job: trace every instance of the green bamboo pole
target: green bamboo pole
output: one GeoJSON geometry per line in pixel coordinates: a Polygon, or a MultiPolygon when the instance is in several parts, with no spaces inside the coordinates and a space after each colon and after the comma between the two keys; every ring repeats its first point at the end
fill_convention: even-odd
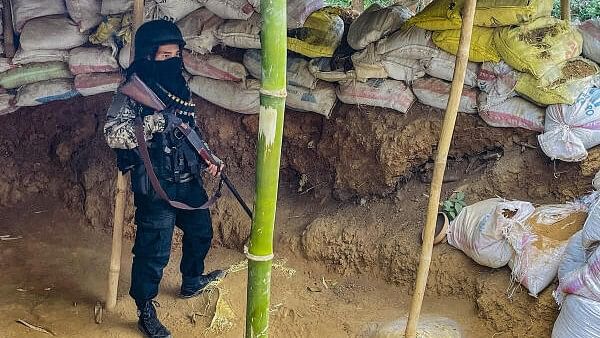
{"type": "Polygon", "coordinates": [[[287,22],[286,13],[286,0],[261,0],[262,29],[261,34],[262,58],[262,75],[260,97],[260,107],[256,170],[256,194],[253,220],[247,255],[248,259],[248,275],[246,325],[246,337],[268,337],[271,268],[273,253],[273,237],[278,185],[286,90],[287,22]]]}

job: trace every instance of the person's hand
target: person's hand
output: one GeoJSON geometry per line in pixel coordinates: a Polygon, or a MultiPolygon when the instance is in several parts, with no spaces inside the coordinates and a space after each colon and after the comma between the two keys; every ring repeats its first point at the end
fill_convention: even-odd
{"type": "Polygon", "coordinates": [[[206,170],[214,177],[218,176],[224,167],[224,164],[220,164],[222,165],[219,167],[216,165],[207,160],[205,160],[208,166],[206,170]]]}

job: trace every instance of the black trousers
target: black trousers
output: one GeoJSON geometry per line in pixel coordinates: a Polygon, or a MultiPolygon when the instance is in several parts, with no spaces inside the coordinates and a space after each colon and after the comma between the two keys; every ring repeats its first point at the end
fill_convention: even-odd
{"type": "MultiPolygon", "coordinates": [[[[183,254],[180,265],[180,270],[183,277],[183,284],[192,285],[198,281],[200,276],[204,273],[204,260],[209,250],[213,234],[210,215],[208,209],[188,211],[173,208],[150,189],[146,194],[137,191],[136,187],[132,187],[134,192],[134,202],[136,207],[135,220],[137,227],[135,242],[133,249],[133,259],[130,294],[138,306],[156,297],[163,274],[163,270],[169,261],[173,232],[176,225],[183,231],[183,254]]],[[[161,185],[172,200],[180,201],[192,206],[200,206],[208,200],[206,192],[198,180],[194,179],[185,183],[174,183],[161,180],[161,185]]]]}

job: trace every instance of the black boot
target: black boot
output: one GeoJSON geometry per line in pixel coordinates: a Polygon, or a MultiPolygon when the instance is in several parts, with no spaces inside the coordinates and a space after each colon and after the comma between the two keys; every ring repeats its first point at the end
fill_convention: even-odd
{"type": "Polygon", "coordinates": [[[181,286],[180,297],[184,299],[194,297],[200,295],[211,282],[225,278],[226,273],[222,270],[214,270],[214,271],[196,278],[190,279],[185,279],[181,286]]]}
{"type": "Polygon", "coordinates": [[[167,328],[163,326],[157,317],[155,308],[151,301],[147,301],[138,307],[138,314],[139,318],[138,325],[139,330],[148,338],[170,338],[172,337],[170,332],[167,328]]]}

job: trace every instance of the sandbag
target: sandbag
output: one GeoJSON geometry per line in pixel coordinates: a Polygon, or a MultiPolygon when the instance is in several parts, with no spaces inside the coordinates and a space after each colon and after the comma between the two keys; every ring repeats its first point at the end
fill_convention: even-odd
{"type": "Polygon", "coordinates": [[[557,159],[569,162],[576,162],[581,161],[587,157],[587,149],[600,144],[600,130],[597,128],[600,123],[600,89],[592,87],[580,95],[574,105],[552,105],[548,107],[546,112],[544,133],[538,136],[540,146],[544,153],[552,159],[557,159]]]}
{"type": "Polygon", "coordinates": [[[75,77],[74,82],[74,87],[82,96],[89,96],[107,92],[115,92],[123,80],[123,77],[121,73],[113,72],[115,73],[96,73],[80,74],[75,77]]]}
{"type": "Polygon", "coordinates": [[[488,99],[492,98],[494,101],[498,102],[507,99],[516,95],[515,88],[517,81],[519,77],[519,73],[502,61],[498,63],[483,63],[479,69],[477,76],[477,85],[480,90],[488,94],[488,99]]]}
{"type": "Polygon", "coordinates": [[[215,34],[218,40],[223,44],[230,47],[245,49],[260,49],[261,47],[260,37],[261,25],[261,19],[260,15],[256,14],[247,20],[229,20],[219,26],[215,34]]]}
{"type": "Polygon", "coordinates": [[[522,128],[543,133],[544,127],[545,109],[527,101],[523,98],[517,97],[502,98],[501,100],[497,101],[490,97],[488,93],[482,92],[479,95],[478,109],[480,117],[489,125],[495,127],[501,127],[522,128]]]}
{"type": "Polygon", "coordinates": [[[33,63],[25,65],[21,67],[11,69],[3,73],[0,73],[0,87],[7,89],[17,88],[23,85],[56,78],[72,78],[73,76],[69,70],[68,65],[62,62],[47,62],[45,63],[33,63]]]}
{"type": "Polygon", "coordinates": [[[72,79],[51,79],[25,85],[19,88],[16,99],[16,106],[22,107],[27,106],[35,106],[58,100],[65,100],[79,95],[79,93],[75,90],[72,79]]]}
{"type": "MultiPolygon", "coordinates": [[[[456,57],[446,52],[440,51],[440,53],[426,63],[425,72],[430,76],[451,82],[453,80],[456,57]]],[[[465,73],[464,84],[471,87],[477,87],[477,74],[479,69],[479,65],[473,62],[469,62],[465,73]]]]}
{"type": "Polygon", "coordinates": [[[11,94],[5,93],[4,94],[0,94],[0,116],[9,114],[19,109],[20,108],[15,105],[15,96],[11,94]]]}
{"type": "Polygon", "coordinates": [[[213,13],[222,18],[227,19],[246,20],[254,13],[254,9],[250,3],[246,0],[206,0],[205,7],[213,13]]]}
{"type": "Polygon", "coordinates": [[[304,23],[311,14],[319,10],[325,6],[324,0],[287,0],[287,25],[288,29],[291,29],[303,27],[304,23]]]}
{"type": "Polygon", "coordinates": [[[580,55],[582,50],[582,36],[576,29],[565,22],[555,18],[543,17],[522,26],[510,27],[504,27],[497,29],[494,35],[494,41],[496,48],[504,61],[516,70],[530,73],[536,78],[542,78],[546,72],[556,65],[580,55]]]}
{"type": "Polygon", "coordinates": [[[286,106],[297,111],[308,112],[313,112],[324,116],[328,119],[333,109],[337,100],[335,85],[325,82],[318,82],[314,89],[310,89],[305,87],[301,87],[289,84],[287,86],[286,106]]]}
{"type": "Polygon", "coordinates": [[[10,69],[17,67],[17,65],[13,64],[11,61],[11,59],[7,58],[0,57],[0,73],[2,73],[10,69]]]}
{"type": "Polygon", "coordinates": [[[415,14],[404,6],[398,5],[394,5],[382,8],[379,4],[374,3],[367,9],[354,21],[349,25],[347,40],[350,46],[354,49],[359,50],[364,48],[371,43],[379,41],[383,37],[398,30],[403,24],[415,14]]]}
{"type": "Polygon", "coordinates": [[[160,19],[174,22],[178,21],[192,12],[200,8],[204,1],[190,0],[151,0],[145,2],[145,16],[146,20],[155,20],[160,19]]]}
{"type": "Polygon", "coordinates": [[[563,303],[566,296],[570,294],[580,296],[595,301],[600,302],[600,250],[595,249],[591,254],[590,259],[586,258],[586,251],[582,243],[582,233],[581,231],[571,237],[569,241],[561,260],[558,272],[559,284],[557,290],[553,293],[554,297],[559,304],[563,303]]]}
{"type": "Polygon", "coordinates": [[[67,9],[65,5],[65,0],[11,0],[12,9],[13,25],[15,32],[20,32],[25,24],[32,19],[45,16],[56,15],[63,15],[67,14],[67,9]]]}
{"type": "Polygon", "coordinates": [[[382,56],[381,64],[390,78],[401,81],[404,81],[410,83],[416,79],[424,77],[426,73],[426,67],[429,63],[422,60],[408,59],[394,56],[393,54],[387,54],[382,56]]]}
{"type": "Polygon", "coordinates": [[[288,31],[288,37],[287,41],[288,49],[311,58],[320,57],[331,57],[342,41],[344,30],[344,23],[341,17],[335,14],[330,13],[325,10],[320,10],[312,13],[307,19],[302,27],[288,31]]]}
{"type": "Polygon", "coordinates": [[[246,69],[242,64],[228,60],[219,55],[211,54],[203,55],[193,54],[187,51],[184,51],[183,58],[185,68],[190,74],[202,76],[214,79],[240,82],[239,81],[245,80],[247,74],[246,69]]]}
{"type": "Polygon", "coordinates": [[[376,53],[374,44],[370,44],[364,50],[353,53],[351,57],[354,70],[358,79],[363,80],[375,78],[387,78],[389,74],[386,70],[382,62],[382,56],[376,53]]]}
{"type": "Polygon", "coordinates": [[[127,44],[120,49],[118,55],[118,64],[119,64],[121,68],[125,69],[129,67],[130,63],[131,51],[131,44],[127,44]]]}
{"type": "Polygon", "coordinates": [[[100,14],[102,0],[65,0],[67,10],[71,18],[79,28],[79,32],[85,32],[100,24],[102,17],[100,14]]]}
{"type": "MultiPolygon", "coordinates": [[[[500,62],[500,56],[493,43],[494,29],[481,27],[473,27],[471,44],[469,54],[469,60],[473,62],[484,62],[489,61],[496,62],[500,62]]],[[[441,49],[453,55],[457,55],[460,38],[460,29],[456,30],[438,31],[433,33],[432,38],[433,43],[441,49]]]]}
{"type": "Polygon", "coordinates": [[[215,15],[205,8],[201,8],[193,12],[186,16],[177,23],[177,25],[181,31],[184,39],[186,43],[185,48],[197,53],[203,54],[210,53],[214,46],[219,44],[215,35],[218,28],[224,21],[223,19],[215,15]]]}
{"type": "Polygon", "coordinates": [[[516,253],[509,262],[513,279],[528,289],[530,295],[535,297],[553,281],[557,274],[561,258],[568,243],[569,238],[581,229],[587,217],[587,209],[583,204],[577,203],[546,205],[538,207],[525,222],[521,222],[512,227],[509,232],[508,239],[516,253]]]}
{"type": "Polygon", "coordinates": [[[462,251],[480,265],[496,268],[506,265],[514,253],[513,249],[503,235],[506,228],[527,218],[535,208],[529,202],[506,202],[499,198],[493,198],[472,204],[462,209],[454,220],[450,222],[447,236],[448,244],[462,251]]]}
{"type": "Polygon", "coordinates": [[[476,12],[474,22],[475,26],[494,27],[520,25],[531,21],[537,18],[550,16],[553,8],[553,0],[477,0],[476,12]]]}
{"type": "MultiPolygon", "coordinates": [[[[316,88],[317,80],[308,69],[308,61],[297,57],[288,56],[287,61],[287,81],[289,85],[298,86],[312,89],[316,88]]],[[[257,79],[261,79],[262,66],[261,65],[261,51],[257,49],[249,49],[244,53],[243,60],[244,65],[252,76],[257,79]]]]}
{"type": "MultiPolygon", "coordinates": [[[[595,250],[600,242],[600,199],[594,203],[590,209],[590,212],[582,231],[582,243],[583,247],[586,252],[586,257],[590,256],[589,255],[590,251],[595,250]]],[[[600,301],[600,297],[598,300],[600,301]]]]}
{"type": "Polygon", "coordinates": [[[581,34],[583,39],[583,43],[582,52],[584,56],[596,62],[596,63],[600,63],[600,18],[594,18],[588,20],[584,22],[579,26],[579,30],[581,34]]]}
{"type": "MultiPolygon", "coordinates": [[[[412,88],[415,95],[421,103],[440,109],[446,109],[449,97],[451,84],[445,81],[438,79],[425,77],[413,81],[412,88]]],[[[461,97],[458,109],[459,112],[470,113],[477,113],[477,97],[478,93],[475,88],[464,86],[461,97]]]]}
{"type": "Polygon", "coordinates": [[[20,38],[20,45],[23,50],[56,49],[61,50],[65,50],[80,46],[87,42],[88,35],[79,31],[79,27],[69,18],[62,16],[52,16],[33,19],[27,22],[23,27],[20,38]]]}
{"type": "Polygon", "coordinates": [[[69,66],[70,70],[74,75],[88,73],[116,72],[120,70],[117,60],[113,56],[110,48],[86,47],[79,47],[71,50],[69,54],[69,66]]]}
{"type": "Polygon", "coordinates": [[[562,304],[560,313],[554,325],[552,333],[552,338],[600,338],[600,302],[599,302],[575,295],[568,295],[562,304]]]}
{"type": "Polygon", "coordinates": [[[243,82],[224,81],[198,76],[194,76],[189,83],[190,88],[192,92],[210,102],[231,111],[247,114],[258,114],[260,105],[259,98],[260,81],[252,79],[243,82]]]}
{"type": "Polygon", "coordinates": [[[364,105],[394,109],[395,110],[404,113],[408,111],[416,99],[410,88],[404,82],[387,79],[372,79],[364,83],[353,81],[348,81],[340,83],[337,89],[337,95],[340,100],[347,104],[364,105]]]}
{"type": "Polygon", "coordinates": [[[102,21],[95,31],[89,36],[89,41],[93,44],[99,44],[112,47],[113,45],[117,44],[121,46],[131,42],[132,34],[132,27],[133,25],[131,12],[120,15],[104,17],[102,21]]]}
{"type": "Polygon", "coordinates": [[[59,61],[64,62],[68,60],[69,52],[68,50],[27,50],[18,49],[14,56],[12,60],[13,64],[22,65],[30,63],[35,63],[55,61],[59,61]]]}
{"type": "Polygon", "coordinates": [[[133,10],[133,0],[102,0],[101,13],[103,15],[111,15],[118,14],[131,11],[133,10]]]}
{"type": "Polygon", "coordinates": [[[423,29],[415,27],[408,28],[397,31],[389,36],[384,38],[377,42],[375,50],[376,54],[393,54],[395,57],[411,59],[429,59],[435,57],[439,52],[439,50],[432,41],[432,33],[423,29]]]}
{"type": "Polygon", "coordinates": [[[462,22],[460,11],[463,5],[464,0],[434,0],[421,11],[405,23],[406,27],[414,26],[431,31],[448,30],[460,29],[462,22]]]}
{"type": "Polygon", "coordinates": [[[314,58],[309,61],[308,65],[308,69],[311,74],[317,79],[329,82],[335,82],[356,79],[356,74],[354,70],[345,71],[341,69],[339,71],[338,69],[334,70],[331,65],[332,58],[314,58]]]}
{"type": "Polygon", "coordinates": [[[589,87],[593,82],[594,78],[598,72],[598,65],[590,61],[583,58],[574,58],[558,65],[552,70],[547,73],[553,73],[553,77],[558,77],[551,83],[547,83],[542,79],[536,79],[533,75],[526,73],[522,74],[518,79],[515,88],[518,93],[536,103],[543,105],[559,104],[563,103],[568,104],[574,104],[577,97],[589,87]]]}

